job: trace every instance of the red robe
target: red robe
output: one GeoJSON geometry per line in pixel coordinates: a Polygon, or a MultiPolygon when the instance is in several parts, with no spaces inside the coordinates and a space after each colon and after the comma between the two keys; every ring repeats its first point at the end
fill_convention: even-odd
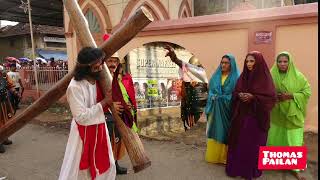
{"type": "MultiPolygon", "coordinates": [[[[97,96],[97,102],[98,102],[102,101],[103,97],[103,94],[100,86],[98,82],[96,82],[97,96]]],[[[105,112],[109,112],[110,110],[109,111],[109,107],[107,104],[104,108],[103,106],[103,111],[105,112]]]]}
{"type": "Polygon", "coordinates": [[[98,170],[99,174],[102,174],[107,171],[110,167],[110,163],[107,138],[106,131],[105,127],[106,127],[104,123],[98,124],[96,125],[84,126],[77,123],[79,134],[83,144],[83,151],[81,157],[79,168],[82,170],[89,169],[91,175],[91,179],[94,180],[97,174],[96,170],[98,170]]]}
{"type": "MultiPolygon", "coordinates": [[[[127,92],[132,105],[133,105],[136,110],[137,108],[137,103],[136,103],[134,87],[132,78],[130,74],[127,74],[122,77],[122,82],[127,92]]],[[[114,101],[123,102],[124,103],[123,97],[119,86],[118,81],[113,81],[112,89],[113,99],[114,101]]],[[[103,96],[101,88],[99,84],[100,83],[96,83],[97,91],[97,102],[100,102],[103,98],[103,96]]],[[[104,112],[109,112],[109,108],[110,107],[107,106],[103,107],[104,112]]],[[[137,118],[135,114],[135,117],[133,117],[136,124],[137,124],[137,118]]],[[[123,105],[126,106],[126,105],[127,104],[123,105]]],[[[131,124],[130,128],[132,126],[131,124]]]]}

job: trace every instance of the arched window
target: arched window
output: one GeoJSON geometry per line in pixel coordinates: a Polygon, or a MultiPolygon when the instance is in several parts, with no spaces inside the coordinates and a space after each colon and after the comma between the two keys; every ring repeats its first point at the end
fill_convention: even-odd
{"type": "Polygon", "coordinates": [[[85,15],[86,18],[88,22],[90,31],[93,33],[100,33],[101,31],[100,25],[98,20],[97,17],[96,17],[91,9],[89,9],[85,15]]]}
{"type": "Polygon", "coordinates": [[[170,17],[165,7],[162,3],[161,0],[130,0],[132,1],[128,1],[128,3],[125,8],[122,17],[121,22],[123,22],[128,19],[127,18],[133,14],[134,14],[135,10],[139,8],[139,7],[143,5],[144,6],[154,15],[156,21],[157,20],[165,20],[170,19],[170,17]]]}
{"type": "Polygon", "coordinates": [[[181,18],[191,17],[192,16],[192,12],[189,4],[187,0],[183,0],[180,5],[179,11],[178,13],[178,17],[181,18]]]}

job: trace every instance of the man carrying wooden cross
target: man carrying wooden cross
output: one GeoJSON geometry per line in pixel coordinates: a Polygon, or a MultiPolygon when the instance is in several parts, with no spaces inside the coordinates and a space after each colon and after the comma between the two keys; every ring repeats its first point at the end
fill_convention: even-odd
{"type": "Polygon", "coordinates": [[[59,178],[59,180],[76,180],[80,179],[105,180],[111,180],[115,179],[116,173],[115,163],[112,151],[110,140],[108,134],[108,129],[105,120],[103,109],[106,105],[113,106],[117,114],[121,114],[122,106],[117,102],[111,103],[112,101],[110,95],[97,102],[97,97],[96,82],[100,77],[99,73],[100,73],[105,55],[103,51],[99,48],[85,47],[79,53],[77,59],[77,65],[74,76],[71,81],[66,92],[68,103],[69,103],[73,118],[71,125],[70,132],[64,158],[59,178]]]}
{"type": "Polygon", "coordinates": [[[137,34],[153,20],[152,14],[145,7],[140,7],[114,34],[114,38],[112,38],[106,43],[102,44],[100,48],[94,48],[96,45],[90,33],[88,25],[76,0],[64,0],[64,5],[75,28],[74,28],[82,46],[87,48],[82,49],[78,56],[76,68],[63,77],[55,86],[51,88],[38,100],[17,116],[12,119],[0,129],[0,141],[3,142],[8,137],[20,129],[36,116],[47,109],[51,104],[63,96],[67,89],[67,98],[70,105],[73,118],[71,125],[70,134],[59,179],[66,179],[70,180],[83,179],[115,179],[115,164],[111,149],[110,140],[107,134],[105,119],[102,107],[109,103],[117,126],[125,143],[133,168],[134,172],[138,172],[150,166],[151,162],[145,152],[142,143],[137,134],[130,130],[122,120],[121,106],[117,106],[117,103],[111,103],[110,87],[112,79],[110,72],[102,64],[103,56],[109,57],[132,39],[137,34]],[[103,88],[104,99],[100,102],[96,102],[96,80],[99,79],[97,73],[101,78],[99,82],[103,88]]]}

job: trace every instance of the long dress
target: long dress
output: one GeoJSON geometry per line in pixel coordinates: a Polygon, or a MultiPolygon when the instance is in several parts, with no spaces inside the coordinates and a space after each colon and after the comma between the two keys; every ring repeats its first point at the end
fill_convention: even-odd
{"type": "Polygon", "coordinates": [[[274,85],[269,70],[261,53],[256,51],[247,54],[255,58],[254,67],[250,72],[245,63],[244,69],[237,82],[237,84],[233,93],[232,112],[232,120],[228,143],[228,149],[226,171],[227,175],[232,177],[239,176],[250,180],[250,179],[259,177],[263,174],[258,168],[258,164],[259,146],[266,146],[267,137],[267,133],[270,126],[270,112],[276,101],[276,94],[274,85]],[[248,102],[242,102],[239,97],[239,93],[250,93],[254,96],[252,100],[248,102]]]}
{"type": "Polygon", "coordinates": [[[188,63],[182,62],[182,66],[179,71],[180,76],[183,81],[181,91],[181,118],[184,124],[185,130],[192,127],[200,118],[205,109],[208,93],[208,87],[207,89],[208,80],[206,74],[205,69],[188,63]]]}
{"type": "MultiPolygon", "coordinates": [[[[127,74],[121,77],[123,78],[118,78],[119,74],[119,69],[122,65],[120,63],[117,69],[114,74],[114,78],[115,78],[112,82],[112,94],[117,98],[112,100],[116,102],[122,102],[124,106],[124,104],[131,104],[132,108],[125,112],[128,115],[134,119],[130,120],[132,118],[127,118],[130,122],[127,121],[127,125],[129,128],[131,123],[132,125],[131,129],[135,132],[139,132],[137,125],[137,106],[133,84],[132,78],[130,74],[127,74]]],[[[114,118],[111,113],[107,105],[104,110],[106,116],[106,120],[109,132],[109,136],[111,140],[112,148],[113,153],[115,160],[120,160],[125,156],[126,152],[126,147],[114,122],[114,118]]],[[[98,82],[97,84],[97,100],[99,101],[103,99],[102,91],[98,82]]]]}
{"type": "Polygon", "coordinates": [[[286,73],[280,73],[276,62],[271,70],[271,73],[277,92],[285,92],[293,94],[294,99],[278,102],[271,112],[271,124],[270,129],[268,135],[268,139],[267,146],[303,146],[304,122],[306,114],[306,110],[308,101],[311,95],[311,90],[310,85],[304,75],[294,66],[292,56],[287,52],[282,52],[277,56],[286,55],[289,59],[289,64],[288,69],[286,73]]]}
{"type": "Polygon", "coordinates": [[[210,80],[209,87],[209,93],[207,102],[205,112],[207,116],[207,148],[205,158],[207,162],[214,163],[221,163],[226,164],[227,152],[227,137],[231,123],[231,102],[232,92],[234,89],[237,80],[239,76],[239,72],[236,64],[235,59],[231,54],[226,55],[230,61],[231,69],[230,67],[230,72],[227,76],[222,74],[221,66],[220,65],[212,76],[210,80]]]}
{"type": "MultiPolygon", "coordinates": [[[[109,132],[112,132],[108,134],[111,138],[111,142],[114,156],[115,160],[119,160],[123,158],[125,156],[126,152],[126,148],[123,140],[121,137],[119,132],[116,127],[114,122],[113,121],[113,118],[112,114],[106,116],[109,117],[112,121],[108,121],[109,132]],[[111,127],[111,128],[109,127],[110,125],[111,127]]],[[[131,102],[129,100],[129,96],[127,93],[126,89],[121,80],[119,80],[119,86],[125,102],[127,103],[131,102]]],[[[139,130],[134,121],[131,128],[135,133],[139,132],[139,130]]],[[[134,109],[132,109],[130,110],[133,117],[134,117],[134,109]]]]}
{"type": "MultiPolygon", "coordinates": [[[[92,179],[89,169],[84,170],[80,170],[80,163],[82,156],[84,146],[81,138],[79,132],[77,124],[85,126],[97,125],[102,124],[105,126],[105,132],[101,135],[106,136],[107,142],[108,154],[110,166],[106,172],[101,173],[97,173],[95,180],[114,180],[116,175],[116,168],[109,136],[108,135],[108,129],[105,123],[105,118],[103,110],[101,104],[96,102],[96,85],[91,84],[85,80],[80,81],[76,81],[72,79],[67,90],[67,97],[73,117],[71,125],[70,132],[64,157],[60,173],[59,180],[77,180],[92,179]]],[[[94,157],[97,162],[100,160],[94,157]]]]}

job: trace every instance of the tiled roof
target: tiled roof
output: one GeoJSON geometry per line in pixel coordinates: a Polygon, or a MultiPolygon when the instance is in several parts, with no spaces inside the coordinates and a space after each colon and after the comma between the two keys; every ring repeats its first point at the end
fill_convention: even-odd
{"type": "MultiPolygon", "coordinates": [[[[30,34],[30,27],[28,23],[20,23],[14,26],[6,26],[0,29],[0,37],[7,37],[21,35],[30,34]]],[[[51,26],[43,25],[33,25],[33,30],[34,34],[43,34],[60,35],[64,35],[64,28],[62,27],[51,26]]]]}

